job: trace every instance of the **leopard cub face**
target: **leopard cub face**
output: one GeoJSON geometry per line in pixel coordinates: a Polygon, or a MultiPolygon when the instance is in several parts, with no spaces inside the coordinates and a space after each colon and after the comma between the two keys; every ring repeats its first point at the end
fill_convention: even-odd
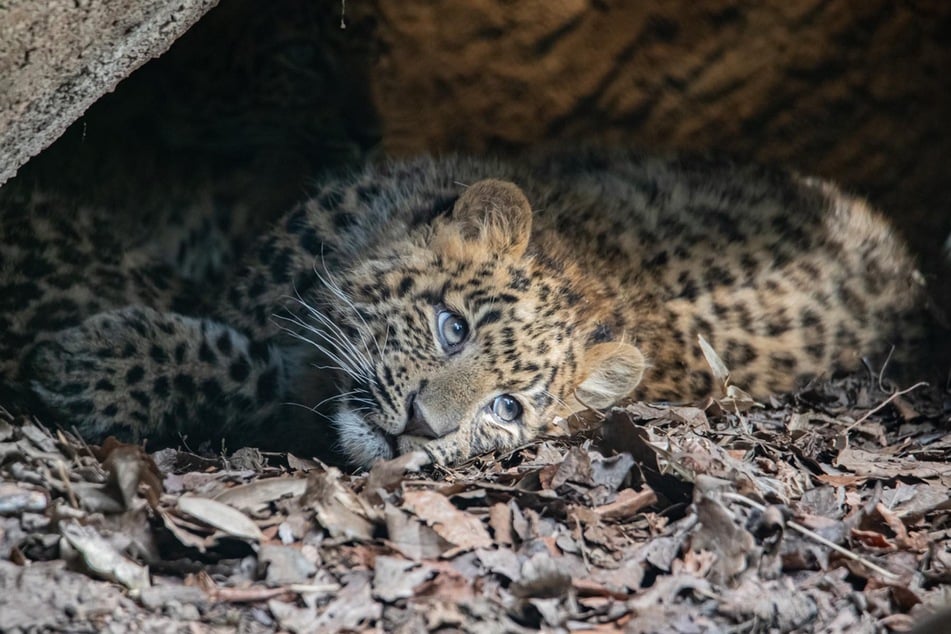
{"type": "Polygon", "coordinates": [[[488,179],[470,186],[455,203],[451,213],[346,270],[323,274],[322,310],[309,308],[314,327],[307,338],[322,350],[327,366],[337,370],[339,385],[333,418],[339,433],[341,449],[358,465],[419,449],[426,451],[435,462],[450,463],[490,450],[517,446],[540,434],[556,415],[565,416],[586,406],[605,407],[634,391],[644,372],[644,359],[636,347],[622,342],[592,343],[584,335],[580,309],[559,297],[574,282],[542,258],[528,254],[533,213],[521,189],[510,183],[488,179]]]}

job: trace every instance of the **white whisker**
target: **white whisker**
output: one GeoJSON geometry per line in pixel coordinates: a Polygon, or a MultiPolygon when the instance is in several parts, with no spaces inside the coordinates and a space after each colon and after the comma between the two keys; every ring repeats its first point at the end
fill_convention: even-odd
{"type": "Polygon", "coordinates": [[[372,401],[368,401],[365,399],[357,398],[353,395],[366,394],[365,390],[359,388],[353,390],[327,397],[312,407],[319,408],[329,403],[339,400],[347,399],[349,397],[353,397],[354,402],[372,403],[372,401]]]}
{"type": "MultiPolygon", "coordinates": [[[[314,346],[337,367],[328,368],[342,371],[358,381],[365,382],[376,382],[372,370],[372,362],[357,349],[341,334],[319,328],[305,322],[298,316],[291,314],[290,316],[276,315],[276,319],[290,323],[302,330],[315,336],[320,341],[307,337],[296,329],[278,325],[293,337],[314,346]]],[[[323,315],[301,302],[322,324],[326,324],[330,321],[323,315]]]]}
{"type": "MultiPolygon", "coordinates": [[[[352,301],[333,278],[326,264],[322,248],[320,258],[320,262],[326,276],[326,278],[317,270],[315,261],[314,272],[322,283],[359,318],[364,327],[368,333],[372,333],[372,331],[362,315],[352,301]]],[[[382,352],[376,339],[371,337],[377,349],[378,354],[382,357],[382,352]]],[[[365,347],[367,343],[363,340],[365,347]]],[[[369,356],[369,350],[367,352],[369,356]]]]}
{"type": "Polygon", "coordinates": [[[562,399],[558,397],[554,394],[547,390],[542,390],[542,393],[550,398],[555,402],[560,405],[567,410],[567,409],[571,409],[566,402],[562,399]]]}

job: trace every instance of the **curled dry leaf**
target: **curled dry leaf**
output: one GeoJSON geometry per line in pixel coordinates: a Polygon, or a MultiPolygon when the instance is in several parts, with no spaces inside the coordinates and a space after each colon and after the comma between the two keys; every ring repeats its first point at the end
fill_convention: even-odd
{"type": "Polygon", "coordinates": [[[594,508],[593,512],[598,515],[601,519],[612,520],[631,518],[645,508],[657,503],[657,494],[650,488],[645,485],[639,492],[631,489],[622,489],[613,502],[594,508]]]}
{"type": "Polygon", "coordinates": [[[426,566],[421,566],[415,562],[393,557],[382,556],[376,558],[374,565],[373,590],[373,595],[384,602],[392,603],[400,599],[405,599],[413,596],[415,588],[433,576],[434,571],[426,566]]]}
{"type": "Polygon", "coordinates": [[[297,497],[303,495],[307,486],[307,480],[303,478],[266,478],[239,485],[229,488],[214,496],[214,500],[228,505],[234,508],[247,513],[256,513],[262,511],[271,503],[286,497],[297,497]]]}
{"type": "Polygon", "coordinates": [[[395,506],[386,502],[384,511],[389,542],[398,552],[415,561],[438,557],[452,546],[424,522],[395,506]]]}
{"type": "Polygon", "coordinates": [[[560,566],[558,561],[545,553],[537,553],[522,563],[520,579],[512,585],[512,591],[514,595],[523,598],[555,598],[564,597],[572,586],[571,576],[560,566]]]}
{"type": "Polygon", "coordinates": [[[84,526],[75,521],[71,520],[60,524],[61,535],[80,556],[87,570],[98,577],[119,583],[131,590],[140,590],[151,585],[148,568],[138,564],[121,554],[91,526],[84,526]]]}
{"type": "Polygon", "coordinates": [[[725,387],[728,382],[730,374],[729,370],[721,358],[709,343],[705,339],[702,334],[698,334],[697,339],[703,355],[709,366],[714,377],[718,383],[725,387]]]}
{"type": "Polygon", "coordinates": [[[728,385],[726,388],[726,394],[723,398],[717,399],[713,402],[716,407],[715,413],[741,413],[746,412],[755,407],[764,407],[759,403],[747,392],[734,385],[728,385]]]}
{"type": "Polygon", "coordinates": [[[603,487],[606,492],[614,492],[624,483],[635,462],[632,456],[626,453],[621,453],[606,457],[594,450],[588,450],[590,455],[591,469],[591,484],[603,487]]]}
{"type": "Polygon", "coordinates": [[[557,489],[568,482],[574,482],[580,484],[591,484],[593,480],[592,467],[592,458],[587,451],[580,447],[572,447],[561,462],[541,472],[547,476],[550,472],[550,477],[542,477],[542,485],[546,488],[557,489]]]}
{"type": "Polygon", "coordinates": [[[264,537],[256,523],[242,512],[216,500],[189,495],[185,495],[178,498],[176,507],[183,513],[223,532],[230,537],[254,541],[261,541],[264,537]]]}
{"type": "Polygon", "coordinates": [[[695,552],[706,551],[716,554],[716,560],[711,570],[713,580],[720,584],[731,582],[748,569],[752,559],[757,559],[761,552],[753,537],[742,525],[743,521],[717,499],[715,493],[701,494],[695,504],[699,521],[691,536],[690,545],[695,552]]]}
{"type": "Polygon", "coordinates": [[[24,512],[43,512],[49,504],[48,494],[29,485],[23,485],[11,482],[0,482],[0,515],[18,515],[24,512]]]}
{"type": "Polygon", "coordinates": [[[191,522],[178,514],[161,510],[160,515],[167,530],[183,545],[190,548],[194,548],[203,553],[216,544],[220,537],[225,537],[224,533],[203,525],[191,522]]]}
{"type": "Polygon", "coordinates": [[[835,465],[847,469],[860,476],[883,479],[891,479],[897,477],[914,477],[926,480],[938,480],[944,488],[951,488],[951,464],[945,462],[927,461],[920,461],[912,457],[900,457],[893,454],[893,450],[889,449],[879,452],[850,447],[845,447],[839,453],[835,460],[835,465]]]}
{"type": "Polygon", "coordinates": [[[353,491],[342,484],[340,471],[329,468],[325,473],[315,470],[310,472],[307,483],[307,487],[302,499],[303,506],[314,510],[318,521],[332,537],[353,540],[369,541],[373,538],[374,528],[374,521],[378,519],[379,514],[366,504],[353,491]]]}
{"type": "Polygon", "coordinates": [[[152,458],[139,446],[120,442],[113,437],[108,437],[99,452],[102,457],[102,465],[107,474],[107,483],[122,502],[126,509],[134,508],[135,500],[139,491],[143,492],[148,503],[153,509],[158,507],[159,500],[163,492],[162,475],[152,458]]]}
{"type": "Polygon", "coordinates": [[[708,408],[716,415],[724,413],[738,413],[745,412],[754,407],[763,407],[758,403],[745,391],[729,382],[730,372],[718,354],[702,335],[698,334],[698,343],[716,381],[721,386],[723,396],[711,399],[708,408]]]}
{"type": "Polygon", "coordinates": [[[424,520],[438,534],[448,542],[462,549],[487,548],[493,545],[491,537],[479,518],[458,509],[444,496],[433,491],[421,490],[423,491],[405,491],[404,496],[404,505],[418,517],[424,520]]]}
{"type": "Polygon", "coordinates": [[[405,477],[407,473],[414,473],[430,463],[432,459],[423,451],[414,451],[399,456],[391,460],[377,462],[371,469],[367,477],[364,489],[364,495],[371,504],[380,504],[382,500],[378,492],[382,490],[391,491],[395,489],[405,477]]]}

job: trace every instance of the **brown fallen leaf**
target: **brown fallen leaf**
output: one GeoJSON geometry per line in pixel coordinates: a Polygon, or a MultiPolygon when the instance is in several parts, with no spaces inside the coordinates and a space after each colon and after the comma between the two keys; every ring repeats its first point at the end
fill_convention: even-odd
{"type": "Polygon", "coordinates": [[[549,482],[542,485],[550,489],[557,489],[569,481],[584,485],[589,485],[593,483],[592,457],[588,451],[581,447],[571,447],[560,464],[556,465],[549,482]]]}
{"type": "Polygon", "coordinates": [[[618,492],[616,499],[612,502],[592,509],[601,519],[612,520],[631,518],[645,508],[657,503],[657,494],[645,484],[639,492],[632,489],[624,489],[618,492]]]}
{"type": "Polygon", "coordinates": [[[945,488],[951,488],[951,463],[942,463],[930,461],[919,461],[912,457],[904,458],[892,455],[893,449],[887,449],[882,452],[874,452],[852,447],[847,447],[839,451],[834,463],[835,465],[849,470],[858,475],[883,479],[890,479],[898,477],[914,477],[926,480],[937,479],[945,488]]]}
{"type": "Polygon", "coordinates": [[[448,600],[461,605],[470,605],[476,595],[476,589],[471,579],[453,569],[449,562],[438,561],[427,564],[436,573],[434,577],[424,582],[416,588],[413,599],[427,602],[448,600]]]}
{"type": "MultiPolygon", "coordinates": [[[[620,561],[618,567],[610,569],[596,568],[591,571],[591,579],[595,581],[614,592],[629,593],[640,589],[645,576],[646,564],[646,558],[638,557],[634,557],[620,561]]],[[[574,577],[573,583],[577,581],[578,577],[574,577]]],[[[666,569],[669,570],[669,564],[666,569]]]]}
{"type": "Polygon", "coordinates": [[[715,417],[727,413],[740,413],[748,411],[755,407],[763,407],[760,403],[756,402],[751,395],[737,386],[730,384],[730,371],[714,349],[701,334],[698,334],[698,343],[704,357],[711,369],[715,382],[721,389],[719,397],[711,396],[704,409],[711,412],[715,417]]]}
{"type": "Polygon", "coordinates": [[[512,515],[511,510],[507,505],[500,502],[492,505],[489,510],[489,525],[492,530],[494,537],[496,543],[503,546],[510,546],[514,544],[512,529],[512,515]]]}
{"type": "Polygon", "coordinates": [[[481,563],[483,568],[494,573],[502,575],[513,581],[517,581],[521,576],[521,562],[517,554],[510,549],[506,548],[496,549],[477,549],[475,552],[477,558],[481,563]]]}
{"type": "Polygon", "coordinates": [[[608,597],[623,600],[628,597],[628,593],[613,590],[592,579],[573,579],[571,584],[580,597],[608,597]]]}
{"type": "Polygon", "coordinates": [[[809,630],[818,610],[815,600],[808,592],[796,588],[788,578],[767,581],[746,579],[718,604],[717,610],[745,621],[752,619],[760,623],[768,623],[777,631],[786,632],[804,629],[809,630]]]}
{"type": "Polygon", "coordinates": [[[383,606],[372,598],[370,574],[362,571],[347,573],[341,580],[342,587],[330,602],[318,610],[317,618],[312,622],[314,632],[336,632],[369,629],[382,617],[383,606]]]}
{"type": "Polygon", "coordinates": [[[262,544],[258,556],[259,564],[266,566],[265,581],[270,586],[285,586],[295,584],[307,584],[317,571],[316,565],[303,556],[299,549],[282,545],[270,544],[262,544]]]}
{"type": "Polygon", "coordinates": [[[256,513],[265,509],[270,503],[286,497],[299,497],[305,493],[307,486],[307,480],[301,477],[296,478],[265,478],[228,488],[214,496],[214,500],[225,504],[246,513],[256,513]]]}
{"type": "Polygon", "coordinates": [[[557,598],[565,596],[572,585],[572,577],[560,566],[558,561],[545,553],[537,553],[522,564],[520,579],[511,586],[512,592],[515,596],[523,598],[531,597],[538,598],[557,598]]]}
{"type": "Polygon", "coordinates": [[[291,632],[295,634],[308,634],[317,632],[314,623],[317,615],[316,606],[312,604],[301,607],[297,607],[296,602],[286,601],[292,597],[280,597],[280,595],[266,598],[268,609],[283,631],[291,632]]]}
{"type": "Polygon", "coordinates": [[[815,476],[816,481],[833,486],[853,486],[860,485],[869,480],[869,478],[865,476],[860,476],[844,474],[840,475],[822,474],[815,476]]]}
{"type": "Polygon", "coordinates": [[[163,492],[162,475],[151,456],[146,453],[141,446],[118,442],[114,437],[108,437],[104,443],[100,452],[103,457],[102,465],[108,476],[107,484],[114,490],[126,509],[133,509],[135,497],[140,490],[144,493],[146,500],[153,509],[158,507],[159,500],[163,492]]]}
{"type": "Polygon", "coordinates": [[[315,469],[323,468],[323,464],[315,460],[305,458],[301,458],[289,452],[287,456],[288,465],[291,470],[306,472],[315,469]]]}
{"type": "Polygon", "coordinates": [[[388,491],[394,491],[405,478],[406,474],[418,472],[422,467],[430,463],[431,459],[425,452],[417,451],[403,454],[391,460],[377,462],[371,469],[367,477],[364,487],[363,494],[371,504],[377,505],[382,503],[382,498],[379,494],[379,490],[388,491]]]}
{"type": "Polygon", "coordinates": [[[714,378],[719,384],[726,386],[729,380],[730,375],[730,371],[715,350],[707,341],[702,334],[697,334],[698,343],[705,360],[710,368],[714,378]]]}
{"type": "Polygon", "coordinates": [[[166,529],[184,546],[194,548],[203,553],[217,545],[220,539],[226,537],[225,533],[199,522],[193,522],[188,518],[173,512],[160,510],[159,514],[166,529]]]}
{"type": "Polygon", "coordinates": [[[177,509],[187,515],[221,531],[231,537],[254,541],[262,541],[264,537],[256,523],[240,511],[216,500],[190,495],[183,495],[177,499],[177,509]]]}
{"type": "Polygon", "coordinates": [[[422,519],[438,534],[448,542],[462,549],[489,548],[493,543],[491,537],[479,518],[458,509],[444,496],[433,491],[422,490],[404,492],[404,504],[409,510],[422,519]]]}
{"type": "Polygon", "coordinates": [[[446,551],[454,546],[445,540],[423,521],[416,517],[391,504],[386,503],[384,512],[387,529],[388,541],[394,549],[410,559],[416,561],[436,558],[446,551]]]}
{"type": "Polygon", "coordinates": [[[19,515],[25,512],[42,512],[49,506],[49,496],[47,492],[33,485],[10,482],[0,482],[0,515],[19,515]]]}
{"type": "Polygon", "coordinates": [[[330,468],[323,472],[317,470],[311,471],[308,478],[306,490],[301,500],[302,506],[313,509],[319,522],[329,533],[332,537],[350,540],[369,541],[373,539],[374,523],[380,516],[349,488],[343,486],[341,474],[337,469],[330,468]]]}
{"type": "Polygon", "coordinates": [[[895,534],[895,540],[900,549],[923,553],[927,551],[930,544],[930,541],[925,532],[909,532],[901,518],[894,512],[889,509],[880,502],[875,505],[875,512],[882,518],[885,523],[895,534]]]}
{"type": "Polygon", "coordinates": [[[391,603],[414,596],[414,589],[432,577],[435,572],[428,567],[420,565],[416,562],[394,557],[381,556],[376,558],[374,565],[373,590],[373,596],[387,603],[391,603]]]}
{"type": "Polygon", "coordinates": [[[853,528],[850,532],[852,538],[862,543],[867,547],[879,550],[883,550],[890,551],[897,550],[897,546],[893,543],[884,535],[876,531],[855,529],[853,528]]]}
{"type": "Polygon", "coordinates": [[[131,590],[140,590],[151,585],[148,568],[138,564],[120,553],[91,526],[84,526],[73,520],[60,523],[60,534],[80,556],[86,568],[96,576],[119,583],[131,590]]]}
{"type": "Polygon", "coordinates": [[[720,584],[732,582],[749,569],[751,564],[760,557],[761,551],[752,535],[743,527],[743,520],[718,500],[715,491],[708,493],[701,493],[698,487],[698,498],[695,502],[698,524],[691,533],[690,542],[691,549],[696,552],[707,551],[715,554],[715,562],[711,569],[711,579],[720,584]]]}

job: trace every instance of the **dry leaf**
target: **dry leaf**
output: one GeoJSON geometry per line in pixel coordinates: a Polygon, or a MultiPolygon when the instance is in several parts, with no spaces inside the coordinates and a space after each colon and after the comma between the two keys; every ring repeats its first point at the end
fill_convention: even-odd
{"type": "Polygon", "coordinates": [[[906,458],[897,457],[888,453],[879,453],[851,447],[846,447],[840,451],[834,462],[835,465],[847,469],[860,476],[888,479],[899,477],[915,477],[923,479],[938,479],[945,488],[951,487],[951,463],[923,462],[910,457],[906,458]]]}
{"type": "MultiPolygon", "coordinates": [[[[369,519],[371,511],[353,491],[343,485],[340,480],[340,472],[335,469],[329,469],[325,472],[315,471],[310,472],[305,493],[301,501],[304,506],[313,509],[319,522],[333,537],[354,540],[370,541],[373,537],[374,523],[369,519]]],[[[377,514],[373,512],[374,520],[377,514]]]]}
{"type": "Polygon", "coordinates": [[[415,588],[434,575],[433,571],[414,562],[392,557],[378,557],[374,564],[373,595],[384,602],[390,603],[413,596],[415,588]]]}
{"type": "Polygon", "coordinates": [[[262,511],[271,503],[286,497],[299,497],[305,493],[307,486],[307,480],[303,478],[266,478],[228,488],[214,496],[214,500],[228,505],[234,508],[247,513],[256,513],[262,511]]]}
{"type": "Polygon", "coordinates": [[[231,537],[248,540],[261,541],[264,537],[256,523],[242,512],[223,503],[211,499],[188,495],[183,495],[177,499],[177,508],[183,513],[221,531],[231,537]]]}
{"type": "Polygon", "coordinates": [[[602,519],[609,520],[626,519],[632,517],[643,509],[657,503],[656,493],[646,485],[642,490],[636,492],[631,489],[625,489],[619,492],[616,498],[613,502],[594,508],[593,512],[602,519]]]}
{"type": "Polygon", "coordinates": [[[463,549],[488,548],[494,543],[480,519],[457,509],[444,495],[431,491],[405,491],[404,496],[404,504],[409,510],[422,519],[438,534],[449,543],[463,549]]]}
{"type": "Polygon", "coordinates": [[[60,524],[60,531],[63,537],[80,556],[86,568],[96,576],[119,583],[131,590],[140,590],[151,585],[148,568],[138,564],[121,554],[91,526],[84,526],[75,521],[70,520],[60,524]]]}
{"type": "Polygon", "coordinates": [[[387,530],[390,542],[396,550],[405,556],[415,561],[438,557],[452,546],[424,522],[391,504],[387,503],[385,507],[385,514],[387,530]]]}

